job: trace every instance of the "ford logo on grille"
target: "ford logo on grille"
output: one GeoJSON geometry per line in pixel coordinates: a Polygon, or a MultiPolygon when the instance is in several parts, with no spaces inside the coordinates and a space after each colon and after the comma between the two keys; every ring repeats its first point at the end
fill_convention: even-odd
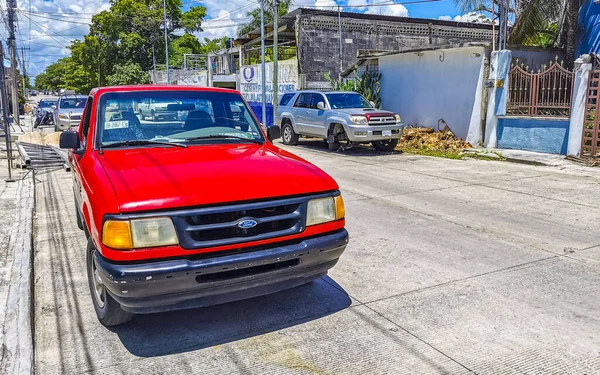
{"type": "Polygon", "coordinates": [[[254,227],[258,224],[257,221],[249,219],[248,220],[244,220],[238,223],[237,227],[244,229],[249,229],[254,227]]]}

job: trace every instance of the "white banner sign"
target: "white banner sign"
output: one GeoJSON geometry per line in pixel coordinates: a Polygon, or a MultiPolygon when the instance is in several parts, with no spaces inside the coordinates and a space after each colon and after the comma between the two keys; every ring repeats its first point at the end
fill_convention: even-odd
{"type": "MultiPolygon", "coordinates": [[[[261,65],[242,66],[240,73],[240,91],[245,98],[250,102],[262,102],[261,73],[261,65]]],[[[278,97],[280,98],[285,93],[296,89],[298,82],[298,74],[297,61],[295,58],[290,60],[280,61],[278,64],[278,97]]],[[[266,77],[266,99],[267,103],[272,103],[273,99],[273,63],[265,63],[266,77]]]]}

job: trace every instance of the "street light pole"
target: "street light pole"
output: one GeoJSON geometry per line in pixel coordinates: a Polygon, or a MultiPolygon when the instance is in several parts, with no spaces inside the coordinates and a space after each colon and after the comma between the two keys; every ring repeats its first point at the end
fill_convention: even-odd
{"type": "Polygon", "coordinates": [[[265,0],[261,0],[261,74],[262,107],[262,122],[264,126],[267,126],[266,115],[266,77],[265,54],[265,38],[264,31],[265,27],[264,20],[265,0]]]}
{"type": "Polygon", "coordinates": [[[167,80],[167,84],[170,84],[170,79],[169,64],[168,57],[169,59],[168,44],[168,36],[167,17],[166,4],[166,0],[163,0],[164,20],[164,27],[165,43],[166,63],[166,68],[167,74],[166,76],[167,80]]]}
{"type": "Polygon", "coordinates": [[[274,0],[274,17],[273,40],[273,95],[273,113],[275,113],[278,105],[278,55],[278,18],[279,0],[274,0]]]}

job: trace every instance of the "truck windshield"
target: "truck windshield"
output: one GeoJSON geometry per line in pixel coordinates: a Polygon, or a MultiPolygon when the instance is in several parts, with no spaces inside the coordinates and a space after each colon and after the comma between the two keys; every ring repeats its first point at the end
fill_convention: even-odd
{"type": "Polygon", "coordinates": [[[96,145],[100,147],[111,145],[115,147],[156,147],[160,142],[193,143],[262,143],[264,138],[259,126],[248,107],[239,94],[227,92],[193,91],[189,90],[154,90],[132,92],[108,93],[101,96],[97,109],[98,117],[98,127],[96,145]]]}
{"type": "Polygon", "coordinates": [[[353,93],[332,93],[330,94],[326,94],[326,96],[332,109],[338,109],[361,108],[373,108],[368,100],[367,100],[359,94],[353,93]]]}

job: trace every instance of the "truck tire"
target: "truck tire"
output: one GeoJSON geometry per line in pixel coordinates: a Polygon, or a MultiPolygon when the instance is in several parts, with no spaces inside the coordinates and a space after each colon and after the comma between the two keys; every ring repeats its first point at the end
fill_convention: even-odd
{"type": "Polygon", "coordinates": [[[88,239],[87,250],[87,270],[88,282],[91,294],[93,305],[99,321],[106,326],[114,326],[126,323],[133,319],[135,314],[123,310],[119,303],[113,299],[111,295],[107,291],[99,276],[98,271],[95,266],[94,253],[96,250],[91,239],[88,239]]]}
{"type": "Polygon", "coordinates": [[[394,150],[398,143],[398,139],[387,139],[389,140],[378,141],[372,142],[373,147],[378,151],[386,152],[390,152],[394,150]]]}
{"type": "Polygon", "coordinates": [[[158,122],[158,118],[154,112],[155,111],[151,111],[151,115],[152,121],[156,122],[157,120],[158,122]]]}
{"type": "Polygon", "coordinates": [[[299,137],[297,133],[296,134],[292,126],[289,122],[287,122],[283,124],[282,129],[282,135],[283,143],[287,145],[297,145],[299,137]]]}

